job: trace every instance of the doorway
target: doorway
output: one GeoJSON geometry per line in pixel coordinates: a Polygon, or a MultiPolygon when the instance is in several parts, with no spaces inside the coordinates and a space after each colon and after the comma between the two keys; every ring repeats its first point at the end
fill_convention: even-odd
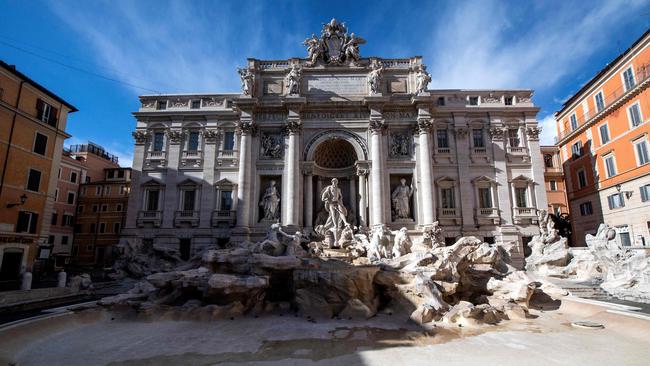
{"type": "Polygon", "coordinates": [[[19,280],[20,276],[20,272],[22,264],[23,254],[23,249],[5,249],[0,267],[0,281],[14,281],[19,280]]]}
{"type": "Polygon", "coordinates": [[[181,238],[179,244],[179,248],[180,256],[182,260],[186,260],[190,259],[191,247],[191,239],[187,238],[181,238]]]}

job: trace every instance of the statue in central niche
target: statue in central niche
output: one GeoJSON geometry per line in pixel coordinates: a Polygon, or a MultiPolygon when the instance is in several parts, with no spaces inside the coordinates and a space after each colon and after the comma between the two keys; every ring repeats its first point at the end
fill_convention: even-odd
{"type": "Polygon", "coordinates": [[[334,235],[334,242],[338,241],[341,232],[344,226],[348,224],[346,219],[347,215],[347,210],[343,203],[343,197],[340,189],[338,186],[338,179],[334,178],[331,181],[331,185],[328,186],[322,191],[321,196],[325,208],[329,215],[323,229],[324,232],[331,231],[334,235]]]}
{"type": "Polygon", "coordinates": [[[260,203],[260,205],[263,209],[264,215],[263,220],[277,221],[279,218],[279,204],[280,200],[279,193],[276,187],[276,182],[272,179],[267,187],[260,203]]]}
{"type": "Polygon", "coordinates": [[[406,179],[401,177],[400,181],[400,185],[393,191],[391,196],[393,205],[394,215],[394,219],[410,219],[410,205],[409,201],[413,193],[412,183],[410,187],[406,185],[406,179]]]}

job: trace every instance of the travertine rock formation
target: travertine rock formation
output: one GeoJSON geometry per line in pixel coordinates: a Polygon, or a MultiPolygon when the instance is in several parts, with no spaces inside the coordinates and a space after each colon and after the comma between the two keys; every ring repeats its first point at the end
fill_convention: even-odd
{"type": "MultiPolygon", "coordinates": [[[[542,285],[511,266],[508,251],[499,246],[485,243],[474,237],[463,237],[452,246],[410,247],[407,230],[394,233],[379,227],[375,232],[375,246],[393,245],[390,235],[399,234],[396,242],[400,249],[374,248],[364,233],[354,235],[357,254],[381,252],[372,259],[352,255],[350,259],[330,259],[316,255],[306,256],[304,251],[299,258],[295,254],[296,250],[285,251],[284,255],[270,255],[256,251],[260,243],[246,243],[234,248],[209,250],[203,253],[199,262],[180,263],[176,269],[149,273],[154,268],[162,268],[161,259],[151,250],[141,253],[133,251],[120,263],[123,269],[133,262],[138,263],[147,275],[128,293],[104,299],[99,303],[107,306],[126,305],[146,312],[174,310],[186,314],[191,313],[202,319],[233,316],[249,313],[257,314],[266,311],[295,311],[299,314],[313,319],[334,317],[363,319],[372,317],[379,311],[401,314],[420,324],[436,321],[442,321],[470,325],[482,323],[493,324],[505,319],[526,318],[531,298],[543,291],[542,285]]],[[[300,236],[283,235],[286,239],[277,239],[280,247],[301,246],[300,236]]],[[[307,248],[322,246],[322,243],[311,243],[307,248]]],[[[124,271],[142,279],[142,274],[124,271]]],[[[553,296],[562,295],[559,290],[553,296]]]]}

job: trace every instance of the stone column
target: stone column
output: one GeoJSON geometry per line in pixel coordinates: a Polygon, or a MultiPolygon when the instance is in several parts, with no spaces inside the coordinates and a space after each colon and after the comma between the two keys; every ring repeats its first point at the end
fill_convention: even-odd
{"type": "Polygon", "coordinates": [[[370,120],[369,127],[371,135],[371,179],[371,219],[370,224],[373,225],[385,224],[385,218],[383,206],[384,200],[389,198],[385,195],[383,181],[383,172],[382,165],[383,160],[382,151],[382,135],[385,128],[384,121],[382,120],[370,120]]]}
{"type": "Polygon", "coordinates": [[[237,132],[240,136],[239,157],[239,161],[236,215],[237,222],[236,227],[233,233],[234,235],[247,237],[249,233],[251,200],[251,179],[250,175],[251,169],[251,142],[254,126],[251,120],[240,120],[237,126],[237,132]]]}
{"type": "Polygon", "coordinates": [[[350,206],[349,210],[352,210],[355,214],[355,219],[358,213],[357,206],[356,188],[355,175],[349,177],[349,184],[350,206]]]}
{"type": "Polygon", "coordinates": [[[219,132],[215,129],[206,129],[203,133],[204,144],[203,165],[203,185],[201,193],[201,200],[199,204],[200,216],[200,227],[205,228],[211,227],[212,215],[215,209],[215,177],[215,165],[217,150],[217,145],[219,138],[219,132]]]}
{"type": "Polygon", "coordinates": [[[299,171],[298,141],[301,128],[301,124],[300,120],[289,120],[285,126],[285,130],[288,136],[288,147],[285,156],[285,179],[283,179],[283,191],[282,195],[284,198],[282,201],[282,225],[299,227],[300,198],[299,171]]]}
{"type": "MultiPolygon", "coordinates": [[[[145,157],[145,145],[149,134],[144,130],[137,130],[132,133],[135,142],[131,177],[132,181],[128,199],[128,205],[125,226],[125,231],[129,229],[135,229],[138,215],[139,212],[142,208],[144,198],[141,192],[142,173],[145,157]]],[[[126,234],[124,230],[122,234],[126,234]]]]}
{"type": "Polygon", "coordinates": [[[313,175],[312,166],[305,163],[303,166],[304,184],[304,220],[303,227],[305,228],[305,232],[307,233],[312,231],[313,221],[313,211],[314,209],[313,204],[314,200],[313,193],[313,175]]]}
{"type": "Polygon", "coordinates": [[[418,118],[419,148],[418,150],[419,154],[417,164],[419,164],[422,212],[422,226],[427,226],[433,224],[434,220],[434,200],[433,189],[432,166],[431,151],[429,142],[432,123],[431,118],[418,118]]]}
{"type": "Polygon", "coordinates": [[[366,165],[357,164],[357,170],[359,189],[359,202],[358,207],[359,223],[358,223],[360,227],[367,227],[368,225],[367,208],[368,204],[367,193],[367,188],[366,177],[368,173],[368,169],[366,165]]]}
{"type": "MultiPolygon", "coordinates": [[[[547,209],[548,205],[545,184],[543,184],[544,180],[544,163],[540,148],[539,138],[540,128],[536,126],[526,127],[526,135],[528,143],[528,152],[531,159],[532,179],[534,183],[530,188],[530,190],[534,190],[534,196],[535,202],[531,201],[529,205],[531,207],[535,207],[538,209],[547,209]]],[[[561,166],[559,163],[557,166],[561,166]]]]}
{"type": "Polygon", "coordinates": [[[492,143],[492,148],[494,160],[493,164],[495,169],[495,179],[497,183],[497,201],[493,200],[493,206],[498,207],[501,220],[501,225],[513,225],[513,210],[514,204],[510,192],[510,183],[508,180],[508,175],[506,149],[506,129],[499,123],[489,129],[489,133],[492,143]]]}
{"type": "Polygon", "coordinates": [[[183,134],[179,129],[174,128],[166,130],[166,138],[168,143],[166,144],[167,156],[167,168],[166,184],[164,194],[164,201],[162,202],[163,218],[161,227],[166,228],[172,228],[174,225],[174,220],[176,212],[179,208],[178,197],[179,194],[177,185],[179,172],[178,172],[180,156],[180,146],[183,138],[183,134]]]}

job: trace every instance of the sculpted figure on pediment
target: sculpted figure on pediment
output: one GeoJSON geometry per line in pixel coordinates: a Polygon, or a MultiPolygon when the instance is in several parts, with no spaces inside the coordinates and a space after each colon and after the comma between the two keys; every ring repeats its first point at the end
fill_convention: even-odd
{"type": "Polygon", "coordinates": [[[432,80],[430,75],[426,70],[426,66],[422,64],[418,71],[416,79],[417,83],[416,84],[416,94],[419,95],[425,92],[429,82],[432,80]]]}

